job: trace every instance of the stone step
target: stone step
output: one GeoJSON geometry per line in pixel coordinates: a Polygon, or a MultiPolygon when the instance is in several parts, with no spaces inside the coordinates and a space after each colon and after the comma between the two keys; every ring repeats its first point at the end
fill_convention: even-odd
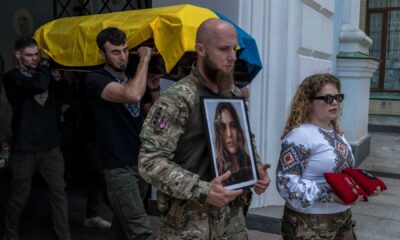
{"type": "Polygon", "coordinates": [[[269,233],[274,234],[281,234],[280,225],[281,225],[281,221],[283,214],[283,206],[267,206],[269,207],[262,208],[250,209],[246,217],[246,224],[248,229],[260,231],[269,233]]]}
{"type": "Polygon", "coordinates": [[[396,133],[400,133],[400,116],[388,115],[379,115],[371,114],[369,115],[368,130],[371,131],[375,132],[396,133]]]}
{"type": "Polygon", "coordinates": [[[382,132],[393,133],[400,133],[400,126],[393,126],[381,125],[369,124],[368,127],[368,131],[382,132]]]}
{"type": "Polygon", "coordinates": [[[374,98],[373,100],[371,97],[369,104],[369,112],[370,114],[383,115],[391,115],[400,116],[400,98],[400,94],[396,94],[399,95],[395,98],[387,99],[382,98],[380,99],[374,98]]]}
{"type": "Polygon", "coordinates": [[[399,179],[400,177],[400,133],[392,132],[370,132],[371,138],[371,146],[370,153],[358,167],[370,171],[370,172],[382,177],[396,178],[399,179]]]}

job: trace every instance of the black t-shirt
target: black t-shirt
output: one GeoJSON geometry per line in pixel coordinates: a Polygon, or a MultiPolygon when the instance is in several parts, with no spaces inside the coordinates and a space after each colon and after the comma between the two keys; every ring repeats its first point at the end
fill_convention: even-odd
{"type": "Polygon", "coordinates": [[[60,146],[60,140],[59,125],[55,92],[59,83],[51,80],[50,68],[43,66],[39,66],[34,73],[21,68],[15,69],[8,72],[4,75],[4,85],[6,94],[12,108],[13,113],[12,122],[12,134],[13,132],[12,149],[15,152],[41,152],[51,150],[52,148],[60,146]]]}
{"type": "Polygon", "coordinates": [[[130,166],[137,166],[140,143],[139,135],[141,130],[144,118],[142,110],[143,106],[141,102],[131,107],[131,111],[127,109],[127,104],[110,102],[102,99],[101,95],[105,87],[112,82],[118,80],[110,73],[104,69],[87,74],[85,81],[85,89],[89,104],[93,112],[93,117],[95,125],[96,139],[98,154],[97,165],[101,168],[109,169],[130,166]]]}

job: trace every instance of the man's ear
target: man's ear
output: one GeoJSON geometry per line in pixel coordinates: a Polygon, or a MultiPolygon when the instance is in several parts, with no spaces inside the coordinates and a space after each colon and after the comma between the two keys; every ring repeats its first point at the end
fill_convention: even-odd
{"type": "Polygon", "coordinates": [[[21,52],[18,50],[15,51],[15,56],[17,60],[20,60],[21,58],[21,52]]]}
{"type": "Polygon", "coordinates": [[[99,49],[99,53],[102,60],[105,60],[106,59],[105,54],[103,50],[99,49]]]}
{"type": "Polygon", "coordinates": [[[195,47],[197,55],[199,56],[203,56],[201,57],[205,56],[206,53],[205,52],[204,45],[201,43],[196,43],[195,47]]]}

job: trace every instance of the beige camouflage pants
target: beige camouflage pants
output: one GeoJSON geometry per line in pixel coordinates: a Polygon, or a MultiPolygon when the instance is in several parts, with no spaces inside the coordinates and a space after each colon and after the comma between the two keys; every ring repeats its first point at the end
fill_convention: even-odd
{"type": "Polygon", "coordinates": [[[338,240],[355,240],[356,238],[354,231],[355,221],[352,220],[352,215],[350,209],[349,209],[342,213],[318,215],[319,214],[305,214],[294,211],[285,207],[281,228],[283,239],[288,240],[317,240],[321,239],[338,240]]]}
{"type": "Polygon", "coordinates": [[[161,215],[161,225],[159,239],[163,240],[167,240],[183,239],[187,240],[192,239],[199,239],[206,240],[210,239],[233,240],[248,240],[247,231],[242,207],[231,204],[220,209],[205,212],[198,209],[193,209],[187,201],[175,200],[174,201],[170,209],[166,215],[161,215]]]}

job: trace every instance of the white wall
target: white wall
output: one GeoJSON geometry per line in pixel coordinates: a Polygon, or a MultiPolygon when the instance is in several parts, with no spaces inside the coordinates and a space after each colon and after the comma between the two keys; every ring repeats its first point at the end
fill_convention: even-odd
{"type": "Polygon", "coordinates": [[[240,6],[239,25],[255,38],[262,57],[263,69],[251,85],[250,108],[250,120],[253,130],[257,135],[257,144],[263,159],[272,165],[269,172],[272,180],[271,186],[265,194],[253,200],[252,207],[261,207],[271,205],[282,205],[283,201],[277,192],[275,186],[275,172],[280,152],[280,137],[289,109],[291,99],[303,78],[312,74],[324,72],[332,72],[332,63],[335,59],[334,46],[334,31],[335,25],[332,16],[334,12],[334,5],[332,1],[313,1],[309,0],[299,1],[292,1],[272,0],[268,1],[258,0],[246,1],[242,0],[240,6]]]}

